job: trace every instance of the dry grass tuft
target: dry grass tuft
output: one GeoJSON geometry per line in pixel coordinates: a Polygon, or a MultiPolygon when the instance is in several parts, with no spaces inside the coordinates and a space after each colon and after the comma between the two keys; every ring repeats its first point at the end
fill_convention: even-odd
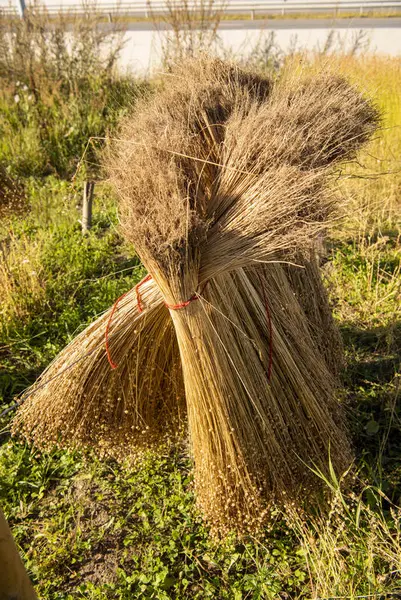
{"type": "Polygon", "coordinates": [[[316,598],[343,597],[350,598],[379,596],[381,591],[384,595],[394,588],[395,596],[399,588],[397,584],[401,567],[401,509],[393,504],[380,490],[371,486],[363,487],[356,476],[352,486],[360,492],[356,493],[348,490],[342,478],[338,479],[334,476],[328,478],[317,472],[322,481],[331,492],[331,498],[325,511],[318,510],[313,517],[294,511],[289,511],[288,525],[297,535],[300,545],[300,552],[304,555],[308,569],[311,587],[311,597],[316,598]],[[363,578],[358,571],[358,567],[363,563],[363,578]],[[370,502],[365,501],[370,495],[370,502]]]}
{"type": "Polygon", "coordinates": [[[0,243],[0,288],[2,292],[2,300],[0,312],[3,327],[7,327],[9,321],[13,319],[22,319],[42,301],[45,296],[45,285],[43,279],[43,269],[40,258],[41,242],[33,244],[27,237],[15,238],[11,233],[7,238],[0,243]]]}
{"type": "Polygon", "coordinates": [[[0,219],[4,219],[13,214],[21,214],[27,210],[27,203],[24,189],[21,183],[9,176],[3,166],[0,164],[0,219]]]}
{"type": "Polygon", "coordinates": [[[137,312],[133,291],[122,300],[113,325],[112,353],[120,369],[110,373],[100,342],[108,316],[101,318],[72,343],[42,377],[44,381],[68,366],[72,370],[34,392],[20,410],[14,425],[41,445],[58,441],[102,445],[107,452],[131,444],[153,443],[174,431],[184,412],[184,388],[191,446],[195,464],[195,480],[199,506],[216,533],[255,531],[267,517],[271,501],[285,502],[320,494],[308,465],[313,464],[327,475],[330,448],[334,470],[342,473],[353,458],[335,393],[341,348],[318,271],[315,253],[316,241],[333,215],[334,198],[332,172],[340,160],[350,159],[376,128],[378,120],[376,109],[342,79],[325,74],[306,79],[286,78],[274,84],[223,62],[203,59],[186,63],[167,78],[165,87],[149,104],[143,104],[122,126],[119,142],[111,147],[109,162],[111,178],[119,195],[123,231],[136,248],[153,279],[142,286],[144,312],[137,312]],[[197,300],[178,310],[165,308],[186,301],[196,293],[197,300]],[[74,367],[74,361],[93,349],[91,356],[74,367]]]}

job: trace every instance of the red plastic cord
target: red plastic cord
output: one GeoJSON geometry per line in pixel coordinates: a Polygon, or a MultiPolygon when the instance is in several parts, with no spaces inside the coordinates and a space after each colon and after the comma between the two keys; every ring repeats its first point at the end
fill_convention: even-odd
{"type": "Polygon", "coordinates": [[[136,295],[138,311],[141,312],[143,311],[143,306],[141,302],[140,294],[139,290],[141,286],[152,278],[151,274],[147,274],[135,287],[136,295]]]}
{"type": "MultiPolygon", "coordinates": [[[[171,304],[165,303],[166,307],[172,310],[178,310],[186,307],[193,301],[198,299],[200,294],[195,293],[189,299],[180,303],[176,304],[171,304]]],[[[138,311],[141,312],[144,310],[139,289],[145,282],[149,281],[152,277],[149,273],[145,278],[138,283],[135,288],[136,290],[136,295],[138,311]]],[[[206,282],[205,286],[202,289],[202,293],[208,283],[206,282]]]]}
{"type": "Polygon", "coordinates": [[[165,303],[165,306],[170,309],[173,310],[178,310],[187,306],[193,301],[198,299],[198,296],[195,292],[188,300],[178,304],[172,305],[165,303]]]}
{"type": "MultiPolygon", "coordinates": [[[[264,283],[259,274],[258,274],[263,294],[263,298],[266,310],[266,314],[269,332],[269,350],[268,381],[270,382],[271,378],[273,357],[273,331],[270,310],[264,283]]],[[[112,308],[107,324],[105,334],[105,342],[107,358],[112,369],[116,369],[118,365],[114,363],[111,357],[108,338],[111,322],[119,301],[128,293],[126,292],[117,299],[112,308]]],[[[173,305],[165,303],[166,307],[172,310],[178,310],[187,307],[192,301],[197,300],[204,290],[208,282],[206,282],[200,294],[195,293],[186,301],[173,305]]],[[[141,286],[152,278],[151,274],[147,274],[135,287],[138,311],[143,312],[144,308],[141,300],[140,289],[141,286]]]]}

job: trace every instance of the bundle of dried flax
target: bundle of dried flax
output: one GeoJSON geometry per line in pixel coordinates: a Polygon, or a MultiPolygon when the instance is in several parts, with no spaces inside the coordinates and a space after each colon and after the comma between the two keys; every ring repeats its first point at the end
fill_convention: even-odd
{"type": "Polygon", "coordinates": [[[329,447],[334,470],[341,472],[351,461],[351,452],[335,395],[340,346],[314,256],[315,240],[325,230],[334,202],[330,176],[339,160],[349,159],[374,130],[379,119],[374,108],[344,80],[326,74],[309,79],[287,78],[274,84],[222,62],[204,59],[187,63],[169,77],[164,89],[126,121],[109,155],[110,176],[119,195],[122,226],[125,236],[133,243],[150,275],[141,287],[123,298],[114,317],[110,349],[120,367],[110,373],[100,342],[107,314],[77,338],[42,376],[45,381],[70,365],[60,378],[34,391],[18,413],[14,426],[41,445],[58,440],[94,444],[99,437],[106,451],[123,448],[127,440],[138,448],[177,432],[186,406],[198,501],[214,532],[255,530],[265,519],[271,500],[293,499],[312,492],[310,464],[328,472],[329,447]],[[90,359],[75,367],[74,359],[93,348],[90,359]]]}
{"type": "MultiPolygon", "coordinates": [[[[104,350],[105,334],[111,310],[102,316],[74,340],[47,369],[29,392],[29,396],[14,423],[14,430],[19,431],[42,447],[50,447],[55,444],[96,446],[101,452],[111,453],[118,457],[139,455],[143,449],[174,439],[183,433],[186,417],[185,401],[178,348],[170,316],[153,281],[140,286],[145,309],[139,313],[136,293],[133,289],[118,305],[111,322],[110,331],[110,351],[112,359],[119,366],[118,371],[111,370],[104,350]]],[[[270,81],[241,71],[230,65],[216,61],[194,61],[187,64],[186,76],[192,83],[192,92],[188,93],[182,73],[177,73],[177,80],[165,90],[164,118],[171,122],[182,123],[191,114],[195,120],[205,97],[219,115],[215,119],[223,124],[240,96],[250,96],[261,101],[266,99],[271,87],[270,81]]]]}

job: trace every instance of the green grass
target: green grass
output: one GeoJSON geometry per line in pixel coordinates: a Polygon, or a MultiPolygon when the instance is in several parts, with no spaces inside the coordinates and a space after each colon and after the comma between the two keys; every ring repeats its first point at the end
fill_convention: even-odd
{"type": "MultiPolygon", "coordinates": [[[[37,101],[27,85],[18,82],[11,88],[12,94],[8,93],[0,95],[0,162],[6,165],[9,172],[14,175],[25,176],[30,175],[38,177],[53,174],[70,178],[75,172],[79,159],[83,154],[90,137],[102,137],[115,125],[118,119],[139,94],[145,91],[145,86],[129,79],[119,81],[102,77],[90,76],[85,83],[70,90],[44,89],[37,101]]],[[[87,168],[92,171],[98,160],[92,144],[87,152],[87,168]]],[[[38,87],[43,84],[39,80],[38,87]]]]}
{"type": "MultiPolygon", "coordinates": [[[[333,491],[329,513],[311,517],[305,522],[273,509],[271,523],[257,538],[231,539],[218,543],[211,538],[195,507],[191,460],[182,448],[157,456],[151,454],[139,464],[120,464],[111,459],[101,460],[92,452],[55,451],[45,454],[8,436],[9,414],[0,420],[0,502],[40,598],[47,600],[216,599],[299,599],[369,596],[394,598],[401,593],[401,456],[400,358],[401,354],[401,252],[399,191],[400,175],[396,174],[376,180],[344,180],[344,205],[350,209],[347,219],[334,231],[323,270],[344,342],[346,358],[343,397],[357,454],[356,467],[351,486],[333,476],[326,484],[333,491]]],[[[96,186],[93,230],[83,238],[79,224],[83,171],[73,184],[54,169],[50,176],[20,167],[24,157],[19,150],[11,161],[23,182],[29,212],[8,217],[0,226],[3,253],[0,263],[0,407],[8,407],[75,334],[139,280],[143,272],[133,248],[127,247],[119,233],[114,197],[106,185],[96,186]]],[[[337,63],[346,74],[364,86],[364,76],[380,92],[379,101],[387,111],[386,124],[391,126],[363,157],[369,167],[389,171],[389,164],[369,163],[369,155],[394,156],[401,147],[399,124],[399,61],[360,61],[347,57],[337,63]]],[[[78,146],[62,147],[67,165],[75,165],[78,146]]],[[[31,146],[29,166],[41,160],[40,149],[31,146]]],[[[2,148],[11,146],[12,138],[6,138],[2,148]]]]}
{"type": "Polygon", "coordinates": [[[194,509],[190,461],[180,454],[158,457],[151,456],[138,469],[108,461],[98,462],[95,457],[58,453],[45,457],[9,441],[3,448],[1,473],[7,501],[4,505],[17,540],[27,551],[25,558],[40,595],[49,598],[185,598],[240,598],[251,592],[253,597],[274,598],[279,591],[293,592],[307,578],[305,562],[301,552],[297,553],[296,534],[284,535],[286,524],[277,515],[276,530],[269,538],[269,550],[264,545],[268,540],[250,541],[240,544],[228,539],[223,545],[213,544],[194,509]]]}
{"type": "Polygon", "coordinates": [[[24,220],[16,219],[12,222],[12,234],[5,235],[3,244],[9,248],[0,271],[0,284],[7,293],[3,293],[3,302],[0,311],[0,355],[3,363],[0,378],[0,398],[5,402],[10,400],[12,395],[22,390],[74,336],[79,331],[99,314],[110,306],[119,295],[131,288],[142,270],[134,251],[126,246],[116,229],[115,205],[109,198],[109,192],[98,186],[94,206],[93,228],[89,236],[82,236],[79,219],[81,191],[78,186],[50,177],[44,182],[27,181],[31,211],[24,220]]]}

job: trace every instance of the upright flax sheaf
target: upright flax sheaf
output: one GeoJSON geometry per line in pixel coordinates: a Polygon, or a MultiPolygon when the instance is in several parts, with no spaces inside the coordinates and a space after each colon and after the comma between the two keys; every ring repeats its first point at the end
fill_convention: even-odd
{"type": "Polygon", "coordinates": [[[338,334],[333,323],[314,254],[315,237],[322,234],[335,202],[330,177],[339,161],[350,158],[375,129],[378,119],[376,111],[358,92],[341,79],[326,74],[307,79],[289,78],[273,83],[223,62],[205,59],[187,62],[166,78],[165,87],[149,102],[144,102],[122,126],[118,141],[111,148],[109,162],[110,176],[119,194],[122,226],[127,239],[133,242],[152,278],[139,287],[141,312],[133,290],[121,301],[111,324],[110,351],[119,368],[110,370],[102,343],[108,315],[100,318],[66,348],[44,374],[17,416],[14,427],[42,446],[57,443],[98,445],[105,452],[121,453],[157,442],[165,435],[172,437],[186,411],[194,462],[198,503],[216,532],[253,530],[264,520],[269,502],[313,492],[310,464],[328,472],[329,446],[334,467],[339,473],[350,464],[351,454],[339,407],[335,399],[336,373],[341,355],[338,334]],[[92,353],[80,364],[75,362],[86,350],[92,353]],[[68,398],[58,390],[68,385],[68,398]]]}
{"type": "MultiPolygon", "coordinates": [[[[345,469],[350,460],[350,449],[334,395],[333,380],[308,331],[305,315],[293,304],[291,287],[282,264],[298,257],[308,257],[318,233],[323,231],[331,212],[333,200],[327,180],[336,162],[351,155],[373,130],[378,117],[370,105],[343,80],[332,76],[320,76],[301,82],[294,80],[271,84],[255,80],[250,87],[240,86],[234,98],[217,83],[216,94],[197,92],[195,79],[188,86],[187,66],[176,73],[174,84],[124,125],[111,165],[112,179],[119,193],[123,227],[153,278],[167,306],[179,307],[198,292],[198,299],[179,309],[170,309],[180,352],[199,503],[208,519],[223,533],[233,523],[250,530],[263,519],[268,497],[282,493],[293,494],[311,483],[307,465],[315,464],[327,472],[329,448],[337,470],[345,469]],[[174,120],[168,118],[173,101],[179,102],[181,94],[183,110],[174,120]],[[271,337],[263,299],[265,293],[273,321],[271,337]],[[273,368],[269,379],[268,344],[274,344],[273,368]],[[226,96],[231,98],[230,115],[224,118],[226,96]],[[259,284],[257,275],[261,269],[264,277],[259,284]]],[[[233,68],[230,82],[245,75],[233,68]]],[[[215,68],[217,63],[206,63],[203,68],[215,68]]]]}

